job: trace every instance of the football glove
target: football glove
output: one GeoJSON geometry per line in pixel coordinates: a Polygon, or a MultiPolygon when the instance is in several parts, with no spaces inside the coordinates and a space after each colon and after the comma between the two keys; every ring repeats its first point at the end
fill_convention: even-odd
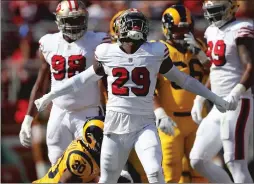
{"type": "Polygon", "coordinates": [[[33,119],[34,118],[29,115],[26,115],[22,123],[21,129],[19,134],[19,138],[21,143],[24,147],[29,147],[31,144],[31,126],[33,119]]]}
{"type": "Polygon", "coordinates": [[[202,64],[206,63],[208,60],[208,58],[196,40],[191,32],[188,33],[190,34],[184,34],[185,38],[184,39],[187,43],[189,45],[188,49],[192,54],[196,55],[199,60],[202,64]]]}
{"type": "Polygon", "coordinates": [[[158,108],[154,111],[156,118],[156,126],[161,129],[160,130],[166,134],[168,134],[174,136],[174,127],[177,127],[176,123],[167,115],[163,108],[160,107],[158,108]]]}
{"type": "Polygon", "coordinates": [[[191,111],[191,115],[194,122],[199,125],[201,122],[203,118],[202,117],[202,112],[205,100],[207,100],[204,97],[197,95],[194,101],[194,103],[191,111]]]}
{"type": "Polygon", "coordinates": [[[44,95],[40,98],[34,101],[35,104],[38,111],[39,112],[40,112],[46,109],[46,107],[50,104],[52,100],[54,95],[53,94],[52,92],[49,93],[44,95]]]}
{"type": "Polygon", "coordinates": [[[234,87],[230,93],[225,99],[228,103],[229,101],[229,110],[236,110],[237,107],[240,99],[240,97],[246,90],[245,86],[239,83],[240,84],[238,84],[234,87]]]}

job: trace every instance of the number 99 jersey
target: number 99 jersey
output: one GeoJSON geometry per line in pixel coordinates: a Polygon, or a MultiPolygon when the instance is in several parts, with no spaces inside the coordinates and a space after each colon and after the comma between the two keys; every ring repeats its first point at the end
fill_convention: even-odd
{"type": "Polygon", "coordinates": [[[76,181],[80,183],[92,182],[95,178],[99,176],[100,171],[99,164],[99,158],[100,160],[98,153],[98,159],[90,148],[81,140],[74,140],[68,147],[61,157],[60,157],[55,165],[51,167],[46,175],[42,178],[33,182],[34,183],[58,183],[61,177],[67,168],[69,172],[76,176],[80,179],[80,181],[76,181]]]}
{"type": "MultiPolygon", "coordinates": [[[[190,112],[192,108],[193,104],[193,101],[196,95],[183,89],[179,86],[173,82],[170,81],[161,75],[159,75],[158,82],[156,88],[156,92],[158,96],[162,99],[160,102],[162,106],[169,115],[170,113],[171,112],[190,112]]],[[[169,44],[168,43],[161,40],[162,44],[163,43],[168,47],[169,51],[169,55],[173,63],[180,71],[185,73],[189,75],[203,83],[207,80],[207,76],[203,67],[201,63],[189,52],[183,53],[179,51],[174,47],[169,44]]],[[[197,41],[201,42],[200,45],[204,45],[203,44],[200,40],[197,41]]]]}
{"type": "MultiPolygon", "coordinates": [[[[63,34],[60,32],[53,34],[48,34],[42,37],[39,41],[40,46],[40,50],[44,57],[46,61],[50,65],[51,73],[51,88],[55,88],[62,85],[64,81],[83,71],[87,68],[91,66],[94,59],[94,51],[97,45],[103,42],[111,42],[110,37],[105,33],[97,33],[90,31],[88,31],[79,39],[71,43],[69,43],[63,38],[63,34]]],[[[99,106],[99,91],[97,83],[93,83],[78,92],[70,94],[64,95],[53,100],[54,104],[63,109],[70,110],[70,111],[82,108],[85,106],[99,106]]]]}
{"type": "MultiPolygon", "coordinates": [[[[253,20],[237,20],[227,24],[221,28],[216,27],[211,25],[207,29],[205,33],[205,37],[207,40],[208,49],[207,51],[207,55],[210,59],[212,64],[210,70],[211,90],[219,96],[223,97],[227,96],[230,92],[235,86],[235,85],[239,83],[242,75],[244,71],[244,66],[240,60],[238,51],[236,43],[237,38],[247,37],[254,38],[254,29],[253,20]]],[[[251,90],[250,89],[242,95],[246,97],[251,97],[251,90]]]]}

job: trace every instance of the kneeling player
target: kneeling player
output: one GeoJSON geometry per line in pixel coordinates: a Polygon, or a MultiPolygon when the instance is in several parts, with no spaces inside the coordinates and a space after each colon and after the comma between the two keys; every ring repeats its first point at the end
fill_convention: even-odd
{"type": "MultiPolygon", "coordinates": [[[[63,183],[76,182],[80,183],[85,182],[98,182],[100,171],[100,157],[101,145],[103,137],[103,132],[104,122],[103,124],[104,117],[95,117],[87,120],[83,127],[83,137],[73,141],[71,143],[60,158],[58,160],[56,164],[51,167],[46,175],[42,178],[33,182],[34,183],[57,183],[61,182],[63,183]]],[[[123,177],[120,177],[119,180],[120,181],[128,182],[128,179],[124,179],[123,177]]]]}

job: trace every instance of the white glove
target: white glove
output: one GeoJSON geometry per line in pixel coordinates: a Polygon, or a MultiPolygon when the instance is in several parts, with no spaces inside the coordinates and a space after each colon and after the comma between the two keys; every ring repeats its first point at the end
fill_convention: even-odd
{"type": "Polygon", "coordinates": [[[191,32],[188,33],[190,34],[184,34],[185,38],[184,39],[189,45],[188,50],[192,53],[196,55],[199,60],[203,65],[205,63],[210,60],[208,58],[206,55],[203,50],[202,50],[200,46],[191,32]]]}
{"type": "Polygon", "coordinates": [[[194,103],[191,111],[191,115],[194,122],[199,125],[201,122],[203,118],[202,117],[202,112],[205,100],[207,100],[204,97],[197,95],[194,101],[194,103]]]}
{"type": "Polygon", "coordinates": [[[154,111],[156,118],[156,126],[161,129],[161,131],[165,133],[166,134],[168,134],[174,136],[174,127],[176,127],[177,126],[175,122],[167,115],[163,108],[160,107],[158,108],[154,111]]]}
{"type": "Polygon", "coordinates": [[[31,126],[33,119],[34,118],[28,115],[26,115],[22,123],[21,130],[19,134],[20,141],[23,146],[25,147],[29,147],[31,144],[31,126]]]}
{"type": "Polygon", "coordinates": [[[40,98],[34,101],[35,104],[38,111],[39,112],[40,112],[46,109],[47,106],[51,103],[52,99],[54,99],[53,95],[54,96],[55,95],[51,92],[49,93],[44,95],[40,98]]]}
{"type": "Polygon", "coordinates": [[[228,103],[229,101],[229,109],[227,110],[236,110],[237,107],[240,99],[240,97],[246,90],[245,86],[239,83],[240,84],[238,84],[234,87],[230,93],[225,99],[228,103]]]}
{"type": "Polygon", "coordinates": [[[214,103],[214,106],[215,104],[217,108],[220,112],[224,113],[228,110],[230,110],[230,103],[222,98],[218,96],[214,99],[216,100],[212,103],[214,103]]]}

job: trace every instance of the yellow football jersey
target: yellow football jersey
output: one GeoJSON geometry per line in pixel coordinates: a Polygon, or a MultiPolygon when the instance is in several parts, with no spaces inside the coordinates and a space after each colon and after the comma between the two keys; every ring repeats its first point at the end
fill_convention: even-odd
{"type": "MultiPolygon", "coordinates": [[[[193,105],[193,101],[196,95],[187,91],[183,89],[173,82],[171,82],[162,75],[158,75],[158,82],[156,87],[157,91],[156,92],[158,96],[162,99],[164,99],[160,101],[162,107],[165,107],[165,111],[169,114],[169,112],[186,112],[191,111],[193,105]]],[[[202,65],[190,52],[184,53],[182,53],[172,46],[166,42],[164,41],[160,41],[163,43],[168,47],[169,51],[170,57],[175,66],[181,71],[195,78],[201,82],[203,83],[205,82],[207,78],[205,75],[205,71],[202,65]]]]}
{"type": "Polygon", "coordinates": [[[61,157],[60,157],[55,165],[51,167],[46,175],[42,178],[33,182],[34,183],[58,183],[62,175],[65,171],[67,169],[74,175],[78,178],[80,178],[79,184],[80,183],[85,182],[89,182],[93,181],[96,177],[98,177],[100,173],[99,162],[100,157],[99,154],[95,154],[89,147],[87,144],[86,144],[81,140],[74,140],[68,147],[61,157]]]}

